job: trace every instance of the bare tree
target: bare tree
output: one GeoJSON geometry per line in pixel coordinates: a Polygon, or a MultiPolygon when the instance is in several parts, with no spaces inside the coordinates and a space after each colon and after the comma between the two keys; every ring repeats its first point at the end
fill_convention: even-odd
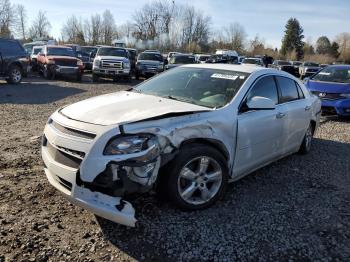
{"type": "Polygon", "coordinates": [[[254,56],[258,54],[262,54],[264,51],[265,47],[264,40],[262,39],[257,35],[253,38],[255,39],[250,40],[249,44],[249,48],[248,51],[252,54],[250,55],[254,56]]]}
{"type": "Polygon", "coordinates": [[[224,34],[224,41],[228,44],[229,48],[238,52],[238,53],[242,53],[244,50],[247,35],[244,28],[241,24],[237,23],[231,23],[226,28],[225,26],[223,30],[224,34]]]}
{"type": "Polygon", "coordinates": [[[345,32],[336,36],[335,41],[339,46],[339,60],[345,63],[350,63],[350,33],[346,32],[345,32]]]}
{"type": "Polygon", "coordinates": [[[46,38],[49,36],[49,32],[51,28],[51,25],[44,11],[40,10],[35,20],[34,20],[32,25],[29,31],[29,34],[32,39],[39,38],[46,38]]]}
{"type": "Polygon", "coordinates": [[[100,15],[98,14],[91,16],[91,21],[90,19],[91,27],[91,36],[92,44],[95,45],[99,43],[100,43],[102,36],[102,20],[100,15]]]}
{"type": "Polygon", "coordinates": [[[0,37],[11,37],[11,26],[12,28],[14,21],[15,23],[15,15],[14,10],[10,2],[10,0],[0,0],[0,37]]]}
{"type": "Polygon", "coordinates": [[[27,13],[25,7],[22,5],[18,5],[15,7],[16,11],[17,18],[16,23],[16,30],[18,35],[24,40],[26,39],[27,23],[27,13]]]}
{"type": "Polygon", "coordinates": [[[67,19],[66,23],[63,25],[62,30],[62,38],[66,41],[73,43],[79,44],[81,45],[85,43],[85,39],[83,26],[81,20],[80,20],[74,15],[71,16],[71,17],[67,19]]]}
{"type": "Polygon", "coordinates": [[[114,18],[112,14],[109,10],[107,10],[103,13],[102,30],[103,43],[107,45],[111,45],[112,44],[112,40],[117,36],[117,32],[114,18]]]}

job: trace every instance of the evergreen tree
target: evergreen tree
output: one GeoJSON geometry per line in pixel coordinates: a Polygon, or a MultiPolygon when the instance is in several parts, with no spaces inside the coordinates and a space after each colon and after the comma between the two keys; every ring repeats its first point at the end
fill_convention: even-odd
{"type": "Polygon", "coordinates": [[[320,36],[322,37],[319,37],[316,43],[316,52],[319,54],[330,54],[331,52],[331,44],[329,38],[325,36],[320,36]]]}
{"type": "Polygon", "coordinates": [[[299,61],[303,56],[303,48],[304,44],[303,40],[304,36],[303,33],[303,29],[300,24],[298,20],[295,18],[290,18],[287,22],[286,26],[285,27],[285,34],[282,40],[281,54],[284,56],[294,51],[296,52],[297,58],[299,61]]]}
{"type": "Polygon", "coordinates": [[[340,54],[339,51],[338,52],[340,46],[339,45],[337,42],[332,42],[331,48],[329,49],[331,49],[331,53],[330,53],[334,58],[338,58],[340,54]]]}

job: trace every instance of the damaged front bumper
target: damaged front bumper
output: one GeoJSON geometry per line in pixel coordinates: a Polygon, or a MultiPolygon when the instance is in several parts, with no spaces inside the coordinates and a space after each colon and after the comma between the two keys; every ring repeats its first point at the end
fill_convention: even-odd
{"type": "Polygon", "coordinates": [[[111,221],[133,227],[136,222],[134,209],[130,203],[126,201],[124,197],[139,193],[145,193],[152,189],[157,177],[160,166],[161,158],[159,148],[155,145],[141,152],[125,155],[115,155],[109,156],[103,155],[103,151],[108,141],[116,131],[116,127],[97,127],[65,118],[56,112],[53,117],[47,124],[44,131],[42,147],[42,156],[45,166],[45,171],[48,181],[65,196],[69,201],[111,221]],[[96,128],[94,136],[86,134],[84,130],[90,130],[96,128]],[[79,130],[74,128],[70,124],[74,126],[80,125],[79,130]]]}

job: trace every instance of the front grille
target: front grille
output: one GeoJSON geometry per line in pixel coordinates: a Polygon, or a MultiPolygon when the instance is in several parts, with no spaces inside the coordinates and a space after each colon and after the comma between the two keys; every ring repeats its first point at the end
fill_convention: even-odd
{"type": "Polygon", "coordinates": [[[144,65],[146,69],[151,70],[156,70],[157,68],[157,66],[156,65],[146,64],[144,65]]]}
{"type": "Polygon", "coordinates": [[[52,121],[51,125],[56,129],[61,132],[65,134],[82,138],[87,139],[94,139],[96,136],[96,134],[90,133],[83,131],[78,130],[63,126],[60,124],[54,121],[52,121]]]}
{"type": "Polygon", "coordinates": [[[61,66],[65,66],[76,67],[77,65],[77,61],[73,60],[57,60],[59,61],[55,61],[55,65],[61,66]]]}
{"type": "Polygon", "coordinates": [[[47,145],[48,152],[53,159],[57,162],[63,165],[73,168],[79,168],[80,165],[82,161],[83,160],[79,158],[71,155],[62,151],[58,149],[53,146],[48,142],[47,145]]]}
{"type": "Polygon", "coordinates": [[[68,181],[58,176],[55,177],[58,179],[56,179],[59,183],[59,184],[65,188],[70,191],[72,190],[72,183],[71,183],[68,181]]]}
{"type": "Polygon", "coordinates": [[[123,63],[122,61],[110,60],[102,60],[101,63],[101,67],[107,69],[123,69],[123,63]]]}
{"type": "Polygon", "coordinates": [[[312,93],[313,94],[317,96],[321,99],[330,100],[334,100],[344,98],[342,97],[341,97],[339,93],[330,93],[315,91],[311,91],[312,93]]]}

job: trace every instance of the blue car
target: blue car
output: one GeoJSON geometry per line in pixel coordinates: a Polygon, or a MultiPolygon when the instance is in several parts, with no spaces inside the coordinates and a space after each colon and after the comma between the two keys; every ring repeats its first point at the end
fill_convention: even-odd
{"type": "Polygon", "coordinates": [[[331,65],[333,66],[328,66],[309,78],[305,80],[305,84],[310,91],[315,95],[319,97],[322,101],[322,114],[327,115],[350,116],[350,65],[331,65]]]}

